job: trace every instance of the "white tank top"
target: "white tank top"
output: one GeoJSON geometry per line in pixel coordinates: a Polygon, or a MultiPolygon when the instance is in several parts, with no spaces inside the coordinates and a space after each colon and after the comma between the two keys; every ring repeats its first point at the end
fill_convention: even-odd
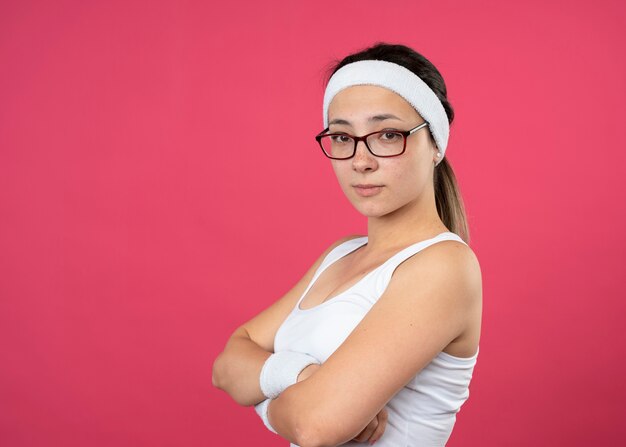
{"type": "MultiPolygon", "coordinates": [[[[414,244],[402,250],[377,267],[348,289],[310,309],[300,309],[300,303],[322,272],[337,260],[367,243],[368,237],[359,237],[342,243],[329,252],[316,271],[311,281],[293,309],[277,331],[274,343],[275,352],[286,350],[308,353],[324,363],[333,352],[340,346],[384,292],[396,267],[406,259],[423,249],[440,241],[453,240],[465,243],[459,236],[451,232],[444,232],[432,238],[414,244]]],[[[385,432],[377,443],[378,447],[433,446],[444,446],[452,431],[456,418],[456,414],[469,396],[469,385],[479,350],[472,357],[462,358],[441,352],[417,374],[387,403],[388,421],[385,432]]],[[[349,442],[345,446],[361,446],[363,443],[349,442]]]]}

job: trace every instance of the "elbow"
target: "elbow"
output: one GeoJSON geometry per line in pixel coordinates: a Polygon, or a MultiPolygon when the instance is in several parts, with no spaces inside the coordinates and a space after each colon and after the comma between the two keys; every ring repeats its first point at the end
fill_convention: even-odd
{"type": "Polygon", "coordinates": [[[325,443],[320,435],[318,431],[314,431],[309,427],[301,427],[296,429],[296,442],[298,446],[303,447],[325,447],[331,445],[325,443]]]}
{"type": "Polygon", "coordinates": [[[220,353],[213,363],[212,370],[212,385],[217,388],[222,390],[224,389],[221,378],[222,378],[221,369],[221,364],[220,360],[222,356],[220,353]]]}
{"type": "Polygon", "coordinates": [[[346,440],[340,440],[342,433],[341,427],[335,426],[337,425],[331,421],[339,419],[335,419],[328,413],[321,414],[319,411],[317,415],[309,413],[304,415],[295,425],[295,431],[297,439],[297,444],[301,447],[334,447],[346,442],[346,440]]]}
{"type": "MultiPolygon", "coordinates": [[[[328,399],[321,395],[313,384],[315,379],[308,379],[287,388],[280,396],[277,401],[282,401],[281,410],[274,415],[283,420],[281,426],[285,429],[285,434],[289,434],[293,438],[291,441],[301,447],[336,447],[352,439],[345,434],[347,429],[342,422],[346,419],[340,415],[332,398],[328,399]]],[[[270,409],[270,420],[273,413],[270,409]]]]}
{"type": "Polygon", "coordinates": [[[297,445],[301,447],[335,447],[341,444],[336,442],[327,440],[321,432],[317,431],[312,431],[306,430],[302,432],[298,432],[297,445]]]}
{"type": "Polygon", "coordinates": [[[212,376],[212,386],[216,388],[221,389],[217,380],[215,373],[215,372],[213,369],[212,376]]]}
{"type": "Polygon", "coordinates": [[[297,390],[302,390],[303,383],[299,383],[287,388],[277,399],[275,407],[270,406],[270,421],[276,428],[280,425],[286,437],[293,443],[301,447],[321,447],[327,445],[321,432],[317,417],[319,413],[318,407],[320,403],[312,400],[308,396],[304,396],[302,392],[298,393],[297,390]],[[281,424],[276,424],[279,420],[281,424]]]}
{"type": "Polygon", "coordinates": [[[311,438],[312,439],[306,438],[301,439],[303,440],[299,440],[297,445],[301,447],[330,447],[336,445],[334,444],[329,444],[321,442],[320,440],[311,438]]]}
{"type": "Polygon", "coordinates": [[[250,406],[259,402],[250,401],[244,393],[240,392],[239,388],[231,381],[229,381],[229,374],[223,361],[221,361],[222,355],[220,354],[213,363],[212,370],[212,386],[225,392],[238,404],[242,406],[250,406]]]}

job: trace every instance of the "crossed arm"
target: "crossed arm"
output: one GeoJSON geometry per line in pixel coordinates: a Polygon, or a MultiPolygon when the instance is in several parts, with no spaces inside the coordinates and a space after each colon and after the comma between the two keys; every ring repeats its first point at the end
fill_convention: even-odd
{"type": "MultiPolygon", "coordinates": [[[[401,388],[442,350],[465,330],[469,314],[479,305],[481,294],[480,273],[478,264],[472,252],[462,244],[452,241],[445,241],[434,245],[407,260],[398,267],[386,291],[344,342],[311,377],[288,388],[270,403],[268,413],[270,423],[280,435],[301,446],[335,446],[349,441],[363,429],[401,388]]],[[[264,399],[259,387],[257,396],[259,401],[264,399]]],[[[260,372],[262,355],[258,352],[260,372]]]]}

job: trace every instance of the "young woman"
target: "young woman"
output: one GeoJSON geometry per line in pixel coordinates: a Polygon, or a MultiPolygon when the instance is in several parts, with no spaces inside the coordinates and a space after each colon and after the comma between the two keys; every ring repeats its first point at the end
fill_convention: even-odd
{"type": "Polygon", "coordinates": [[[406,46],[379,44],[343,59],[335,66],[324,95],[324,130],[315,138],[331,163],[341,187],[353,206],[368,219],[367,235],[341,238],[326,250],[291,291],[260,314],[237,329],[213,365],[213,383],[243,405],[253,405],[268,428],[301,447],[348,445],[379,441],[378,446],[444,446],[452,431],[458,411],[469,395],[469,385],[478,355],[482,307],[482,290],[480,266],[468,244],[468,232],[462,202],[450,164],[444,156],[454,115],[441,74],[426,58],[406,46]]]}

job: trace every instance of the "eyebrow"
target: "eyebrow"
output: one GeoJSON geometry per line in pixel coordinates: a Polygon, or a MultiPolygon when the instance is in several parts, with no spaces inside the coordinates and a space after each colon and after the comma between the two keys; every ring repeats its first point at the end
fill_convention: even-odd
{"type": "MultiPolygon", "coordinates": [[[[405,121],[400,118],[392,114],[381,114],[379,115],[375,115],[368,118],[368,122],[379,122],[390,119],[396,119],[394,120],[405,121]]],[[[329,124],[346,125],[350,126],[351,124],[350,122],[344,119],[337,118],[330,121],[329,124]]]]}

